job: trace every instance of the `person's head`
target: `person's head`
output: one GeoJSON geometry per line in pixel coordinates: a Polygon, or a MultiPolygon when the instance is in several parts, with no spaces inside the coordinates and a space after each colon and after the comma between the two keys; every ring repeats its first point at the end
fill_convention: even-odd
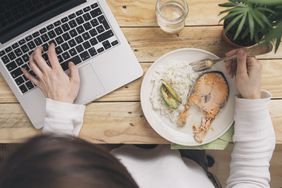
{"type": "Polygon", "coordinates": [[[1,165],[0,172],[0,187],[3,188],[133,188],[138,187],[134,180],[123,165],[113,156],[108,152],[99,147],[77,138],[67,137],[63,137],[48,135],[35,137],[21,146],[1,165]]]}

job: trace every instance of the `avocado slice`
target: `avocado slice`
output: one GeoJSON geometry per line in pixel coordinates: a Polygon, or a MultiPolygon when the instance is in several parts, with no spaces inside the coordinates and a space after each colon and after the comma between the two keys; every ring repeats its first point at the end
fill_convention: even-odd
{"type": "Polygon", "coordinates": [[[169,108],[177,109],[177,108],[179,105],[178,101],[175,100],[171,95],[167,89],[163,84],[160,89],[161,93],[161,95],[163,99],[169,108]]]}
{"type": "Polygon", "coordinates": [[[182,103],[182,99],[181,98],[176,92],[170,84],[166,81],[162,79],[161,82],[162,80],[162,85],[167,89],[170,94],[178,103],[182,103]]]}

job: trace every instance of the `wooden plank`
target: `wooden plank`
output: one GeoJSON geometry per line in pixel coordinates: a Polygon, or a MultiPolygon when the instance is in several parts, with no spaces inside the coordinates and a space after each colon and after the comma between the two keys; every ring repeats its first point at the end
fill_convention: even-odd
{"type": "MultiPolygon", "coordinates": [[[[173,35],[162,32],[159,28],[124,28],[123,31],[137,57],[140,62],[150,62],[154,61],[163,55],[173,50],[181,48],[198,48],[212,52],[218,56],[223,57],[225,53],[231,49],[231,48],[228,44],[224,42],[221,36],[222,30],[222,26],[213,26],[211,27],[190,27],[186,28],[179,34],[175,34],[173,35]]],[[[274,52],[264,55],[258,57],[260,58],[266,58],[273,59],[282,58],[282,49],[281,46],[276,54],[272,53],[274,52]]]]}
{"type": "MultiPolygon", "coordinates": [[[[262,60],[264,67],[262,77],[262,88],[267,90],[271,92],[274,98],[282,98],[282,85],[281,87],[282,79],[282,59],[280,60],[262,60]]],[[[142,78],[141,78],[113,92],[98,100],[99,101],[140,101],[140,89],[142,81],[142,78]]],[[[10,89],[9,89],[2,76],[0,76],[0,103],[18,102],[15,98],[10,89]]],[[[147,69],[151,66],[152,63],[141,63],[142,67],[146,74],[147,69]]]]}
{"type": "MultiPolygon", "coordinates": [[[[87,108],[84,119],[84,125],[80,135],[83,138],[94,143],[129,143],[158,144],[169,143],[156,134],[151,128],[144,117],[139,102],[116,102],[114,103],[93,103],[87,106],[87,108]]],[[[29,121],[18,104],[1,104],[0,113],[0,143],[22,142],[25,139],[40,133],[40,131],[33,129],[29,121]]],[[[282,100],[272,100],[270,107],[270,111],[276,133],[276,144],[282,144],[282,113],[281,115],[282,107],[282,100]]]]}
{"type": "MultiPolygon", "coordinates": [[[[108,0],[108,3],[120,26],[122,27],[135,26],[133,27],[140,26],[157,26],[155,11],[156,0],[140,0],[136,1],[128,0],[108,0]]],[[[189,0],[188,3],[189,8],[189,12],[188,16],[186,20],[186,26],[205,25],[218,25],[219,20],[221,17],[217,15],[223,9],[218,6],[219,2],[220,3],[226,2],[223,0],[189,0]]]]}

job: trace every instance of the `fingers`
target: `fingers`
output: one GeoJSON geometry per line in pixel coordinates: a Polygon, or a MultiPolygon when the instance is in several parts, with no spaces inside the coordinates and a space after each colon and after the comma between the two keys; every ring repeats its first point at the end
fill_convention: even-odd
{"type": "Polygon", "coordinates": [[[38,86],[39,85],[39,81],[33,76],[25,69],[21,68],[21,70],[26,78],[33,82],[34,84],[38,86]]]}
{"type": "Polygon", "coordinates": [[[237,54],[238,49],[233,49],[235,50],[232,50],[226,53],[225,56],[228,57],[232,56],[237,54]]]}
{"type": "Polygon", "coordinates": [[[32,53],[29,58],[29,63],[30,67],[34,73],[35,73],[37,77],[42,78],[43,73],[42,72],[38,67],[34,61],[33,57],[33,53],[32,53]]]}
{"type": "Polygon", "coordinates": [[[238,49],[237,56],[237,68],[236,75],[239,76],[248,76],[247,69],[247,54],[245,50],[241,49],[239,51],[238,49]]]}
{"type": "Polygon", "coordinates": [[[79,86],[80,80],[79,73],[78,69],[74,63],[70,62],[69,65],[70,77],[70,81],[75,84],[78,84],[79,86]]]}
{"type": "Polygon", "coordinates": [[[57,69],[62,69],[59,63],[55,49],[55,44],[53,43],[52,42],[49,46],[48,51],[48,55],[49,61],[52,67],[52,68],[57,69]]]}
{"type": "Polygon", "coordinates": [[[43,73],[47,73],[45,72],[50,71],[50,68],[42,56],[42,52],[43,48],[40,46],[41,47],[37,47],[34,51],[32,57],[33,55],[33,59],[36,64],[40,69],[42,72],[43,73]]]}

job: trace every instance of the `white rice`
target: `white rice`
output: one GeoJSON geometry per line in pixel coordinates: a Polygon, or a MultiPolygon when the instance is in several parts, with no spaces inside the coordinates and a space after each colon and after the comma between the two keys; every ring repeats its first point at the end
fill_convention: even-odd
{"type": "Polygon", "coordinates": [[[156,68],[156,72],[152,75],[153,79],[151,81],[153,85],[150,100],[152,104],[154,110],[159,111],[160,115],[167,117],[172,123],[175,123],[179,114],[184,108],[184,106],[187,100],[187,96],[194,82],[199,75],[193,71],[190,65],[186,62],[175,62],[175,63],[160,65],[156,68]],[[160,91],[161,83],[161,79],[168,81],[182,99],[182,102],[177,109],[172,109],[167,107],[161,96],[160,91]]]}

